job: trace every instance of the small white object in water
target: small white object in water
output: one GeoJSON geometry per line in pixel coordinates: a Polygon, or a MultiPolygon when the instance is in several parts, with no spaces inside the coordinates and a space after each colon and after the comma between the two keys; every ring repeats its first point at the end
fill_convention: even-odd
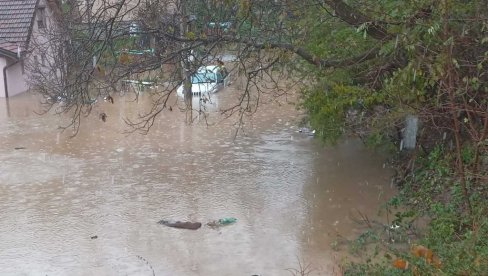
{"type": "Polygon", "coordinates": [[[390,229],[395,230],[401,227],[395,223],[393,223],[390,227],[390,229]]]}

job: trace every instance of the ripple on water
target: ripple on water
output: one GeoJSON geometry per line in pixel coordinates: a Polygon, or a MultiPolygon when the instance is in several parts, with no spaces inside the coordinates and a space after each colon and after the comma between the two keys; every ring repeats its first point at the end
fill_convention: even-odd
{"type": "Polygon", "coordinates": [[[67,158],[66,156],[41,152],[16,151],[12,153],[0,154],[0,162],[1,166],[0,177],[0,183],[4,185],[29,184],[42,183],[52,180],[55,178],[62,178],[63,173],[73,170],[78,170],[82,163],[81,159],[67,158]]]}

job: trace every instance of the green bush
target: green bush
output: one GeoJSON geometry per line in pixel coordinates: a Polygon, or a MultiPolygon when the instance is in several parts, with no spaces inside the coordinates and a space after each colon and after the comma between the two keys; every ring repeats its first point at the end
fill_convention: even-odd
{"type": "MultiPolygon", "coordinates": [[[[407,250],[400,251],[387,244],[385,250],[399,258],[409,262],[409,269],[401,270],[393,267],[391,257],[378,260],[375,264],[369,263],[363,263],[349,264],[345,267],[346,275],[485,275],[488,270],[488,223],[486,198],[479,189],[469,189],[470,197],[471,213],[466,209],[464,192],[453,168],[454,157],[443,146],[437,146],[428,153],[418,156],[416,168],[410,175],[402,187],[398,196],[390,200],[386,205],[389,210],[400,207],[404,210],[395,214],[394,223],[406,229],[410,228],[417,218],[421,218],[429,222],[426,229],[421,229],[422,237],[411,242],[424,246],[432,251],[434,255],[438,257],[442,263],[439,268],[427,262],[425,257],[416,257],[407,250]]],[[[469,166],[474,159],[473,150],[468,148],[462,151],[463,164],[469,166]]],[[[478,185],[487,185],[483,183],[478,185]]]]}

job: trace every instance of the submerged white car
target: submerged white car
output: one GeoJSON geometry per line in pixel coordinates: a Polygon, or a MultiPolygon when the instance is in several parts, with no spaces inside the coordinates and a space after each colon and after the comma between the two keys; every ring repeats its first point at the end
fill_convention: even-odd
{"type": "MultiPolygon", "coordinates": [[[[209,66],[203,66],[198,69],[196,73],[191,76],[191,87],[192,95],[202,97],[204,96],[208,98],[212,94],[217,92],[228,84],[228,74],[224,67],[213,65],[209,66]]],[[[177,89],[177,95],[184,98],[184,89],[182,84],[177,89]]]]}

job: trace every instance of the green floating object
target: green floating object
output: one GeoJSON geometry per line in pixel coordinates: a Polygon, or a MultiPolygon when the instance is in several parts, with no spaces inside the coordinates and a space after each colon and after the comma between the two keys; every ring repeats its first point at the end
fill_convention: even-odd
{"type": "Polygon", "coordinates": [[[228,218],[223,218],[218,220],[219,224],[223,225],[227,225],[235,223],[237,220],[236,218],[230,217],[228,218]]]}

